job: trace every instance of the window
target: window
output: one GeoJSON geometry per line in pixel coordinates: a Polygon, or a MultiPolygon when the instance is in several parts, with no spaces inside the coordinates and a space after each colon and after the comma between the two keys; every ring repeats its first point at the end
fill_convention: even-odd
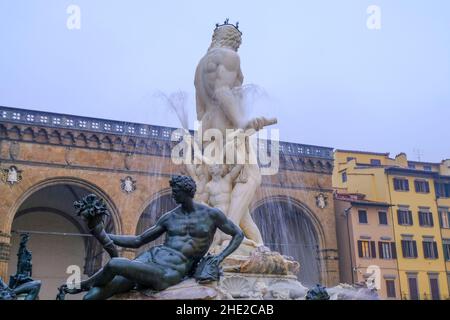
{"type": "Polygon", "coordinates": [[[410,163],[409,165],[408,163],[408,168],[411,169],[415,169],[416,168],[415,165],[410,163]]]}
{"type": "Polygon", "coordinates": [[[390,298],[396,298],[396,297],[395,280],[386,280],[386,287],[387,297],[390,298]]]}
{"type": "Polygon", "coordinates": [[[418,288],[417,277],[415,276],[408,276],[409,293],[411,301],[412,300],[419,300],[419,292],[418,288]]]}
{"type": "Polygon", "coordinates": [[[419,221],[419,225],[423,227],[433,227],[434,225],[433,217],[431,212],[421,211],[418,212],[419,221]]]}
{"type": "Polygon", "coordinates": [[[376,252],[375,245],[375,241],[369,241],[359,240],[358,243],[358,254],[360,258],[376,258],[376,252]]]}
{"type": "Polygon", "coordinates": [[[354,157],[347,157],[347,162],[349,162],[355,159],[354,157]]]}
{"type": "Polygon", "coordinates": [[[450,212],[448,209],[444,208],[439,208],[438,214],[439,216],[439,220],[441,228],[448,229],[450,229],[450,212]]]}
{"type": "Polygon", "coordinates": [[[432,171],[432,167],[429,165],[424,165],[423,168],[424,171],[432,171]]]}
{"type": "Polygon", "coordinates": [[[428,181],[424,180],[415,180],[414,183],[415,187],[415,191],[418,193],[429,193],[430,191],[429,185],[428,181]]]}
{"type": "Polygon", "coordinates": [[[358,213],[359,223],[363,224],[367,224],[368,222],[367,212],[364,210],[359,210],[358,213]]]}
{"type": "Polygon", "coordinates": [[[406,258],[417,258],[418,254],[417,253],[417,248],[416,241],[414,240],[401,240],[402,249],[403,257],[406,258]]]}
{"type": "Polygon", "coordinates": [[[449,291],[450,293],[450,273],[447,273],[447,280],[449,291]]]}
{"type": "Polygon", "coordinates": [[[344,173],[343,171],[341,176],[342,178],[342,182],[347,182],[347,174],[344,170],[344,173]]]}
{"type": "Polygon", "coordinates": [[[398,224],[401,225],[408,226],[412,226],[413,224],[412,212],[408,210],[400,209],[397,212],[398,220],[398,224]]]}
{"type": "Polygon", "coordinates": [[[440,293],[438,279],[438,275],[429,275],[430,288],[432,299],[433,300],[440,300],[440,293]]]}
{"type": "Polygon", "coordinates": [[[396,251],[395,242],[378,242],[378,245],[379,255],[381,259],[395,259],[397,258],[396,251]]]}
{"type": "Polygon", "coordinates": [[[370,159],[370,164],[376,166],[382,165],[381,164],[381,160],[377,159],[370,159]]]}
{"type": "Polygon", "coordinates": [[[436,195],[439,198],[450,198],[450,183],[435,183],[436,195]]]}
{"type": "Polygon", "coordinates": [[[443,246],[444,256],[446,261],[450,261],[450,239],[443,239],[443,246]]]}
{"type": "Polygon", "coordinates": [[[409,183],[407,179],[395,178],[393,180],[394,186],[394,190],[399,191],[409,191],[409,183]]]}
{"type": "Polygon", "coordinates": [[[431,240],[425,240],[423,241],[423,245],[424,257],[427,259],[438,259],[438,254],[437,245],[436,241],[429,239],[431,240]]]}
{"type": "Polygon", "coordinates": [[[382,225],[388,225],[387,214],[386,212],[380,211],[379,213],[378,211],[379,224],[382,225]]]}

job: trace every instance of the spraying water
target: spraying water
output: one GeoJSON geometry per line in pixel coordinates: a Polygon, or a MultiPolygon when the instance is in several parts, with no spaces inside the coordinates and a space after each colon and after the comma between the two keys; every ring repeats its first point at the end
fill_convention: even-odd
{"type": "Polygon", "coordinates": [[[320,282],[320,267],[317,254],[318,246],[318,242],[316,230],[305,213],[298,208],[287,199],[284,201],[270,201],[257,208],[254,213],[254,219],[261,231],[265,245],[271,248],[271,250],[280,252],[284,255],[289,256],[300,262],[300,271],[298,277],[302,284],[310,286],[320,282]]]}
{"type": "Polygon", "coordinates": [[[189,129],[189,118],[187,108],[186,109],[188,94],[185,92],[180,90],[175,92],[168,95],[160,91],[156,92],[154,95],[154,97],[159,99],[165,104],[167,108],[175,113],[182,127],[187,130],[189,129]]]}

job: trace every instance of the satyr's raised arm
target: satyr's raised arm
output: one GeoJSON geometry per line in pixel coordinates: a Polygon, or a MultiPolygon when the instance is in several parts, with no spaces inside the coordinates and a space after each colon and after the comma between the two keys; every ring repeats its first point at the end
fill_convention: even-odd
{"type": "Polygon", "coordinates": [[[165,218],[167,214],[161,217],[154,226],[148,229],[141,234],[136,236],[121,235],[117,235],[109,234],[109,236],[115,245],[126,248],[138,248],[160,237],[166,230],[164,223],[165,218]]]}
{"type": "Polygon", "coordinates": [[[223,232],[228,235],[233,236],[229,244],[217,257],[221,263],[225,258],[236,250],[244,239],[244,235],[243,231],[230,220],[221,211],[217,209],[213,209],[214,211],[214,216],[216,220],[216,226],[223,232]]]}

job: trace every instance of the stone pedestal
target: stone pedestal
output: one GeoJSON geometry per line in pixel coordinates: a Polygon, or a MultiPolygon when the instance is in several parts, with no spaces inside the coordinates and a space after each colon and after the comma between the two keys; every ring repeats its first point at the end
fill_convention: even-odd
{"type": "Polygon", "coordinates": [[[200,284],[191,278],[160,292],[154,292],[150,290],[136,291],[114,296],[113,300],[268,300],[279,299],[283,300],[298,299],[304,298],[308,289],[300,284],[294,276],[230,273],[225,273],[221,278],[219,282],[215,282],[208,284],[200,284]]]}
{"type": "Polygon", "coordinates": [[[193,279],[188,279],[178,284],[160,292],[153,292],[149,290],[139,292],[135,291],[126,294],[114,296],[114,299],[131,300],[176,300],[180,299],[187,300],[247,300],[280,299],[284,300],[304,298],[308,289],[299,282],[294,274],[298,272],[300,267],[299,263],[276,252],[272,252],[267,248],[262,246],[255,249],[248,256],[238,255],[234,254],[226,258],[222,265],[224,272],[219,281],[207,284],[199,284],[193,279]]]}
{"type": "Polygon", "coordinates": [[[294,275],[277,275],[263,274],[241,273],[227,273],[224,274],[219,283],[220,288],[234,299],[270,300],[277,299],[285,300],[300,299],[304,297],[308,289],[301,284],[294,275]]]}
{"type": "Polygon", "coordinates": [[[216,282],[208,284],[199,284],[192,278],[184,281],[179,284],[168,288],[160,292],[154,292],[150,290],[136,291],[131,291],[131,292],[115,296],[112,300],[222,300],[233,299],[232,296],[223,292],[216,282]]]}

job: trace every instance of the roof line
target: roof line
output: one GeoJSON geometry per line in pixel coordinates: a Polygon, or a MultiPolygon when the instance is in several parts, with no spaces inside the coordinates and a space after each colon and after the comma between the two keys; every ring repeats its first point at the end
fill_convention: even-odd
{"type": "Polygon", "coordinates": [[[388,156],[391,154],[389,153],[372,152],[368,151],[354,150],[336,149],[335,152],[335,153],[340,152],[353,153],[364,154],[379,155],[384,156],[388,156]]]}

